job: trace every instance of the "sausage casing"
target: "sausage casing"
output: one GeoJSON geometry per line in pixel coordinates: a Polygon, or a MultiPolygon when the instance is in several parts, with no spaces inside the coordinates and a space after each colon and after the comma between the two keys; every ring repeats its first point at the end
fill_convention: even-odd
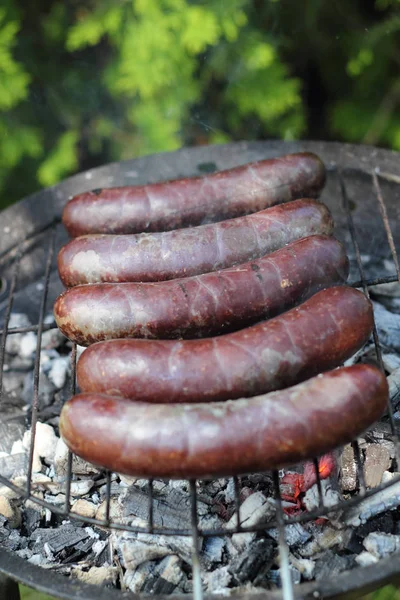
{"type": "Polygon", "coordinates": [[[364,294],[350,287],[333,287],[319,292],[299,306],[271,320],[222,336],[197,340],[157,340],[135,339],[110,340],[93,344],[82,353],[77,365],[78,383],[81,391],[103,393],[148,402],[162,403],[177,402],[202,402],[231,399],[254,395],[288,387],[318,373],[338,366],[352,355],[367,341],[373,326],[372,306],[364,294]]]}
{"type": "Polygon", "coordinates": [[[59,251],[58,264],[60,277],[66,287],[89,283],[110,282],[160,281],[185,277],[223,269],[255,259],[272,252],[297,239],[316,234],[330,235],[333,230],[333,221],[328,209],[324,205],[313,200],[298,200],[278,206],[253,214],[208,225],[159,233],[132,235],[88,235],[72,240],[59,251]]]}
{"type": "Polygon", "coordinates": [[[191,338],[222,333],[251,324],[262,318],[272,317],[309,297],[322,288],[343,283],[348,277],[348,260],[343,246],[333,238],[324,236],[311,236],[294,242],[267,256],[232,268],[182,279],[152,283],[106,283],[72,287],[60,295],[55,304],[54,313],[58,328],[71,340],[85,346],[107,339],[126,338],[191,338]]]}
{"type": "Polygon", "coordinates": [[[302,197],[317,197],[325,182],[325,168],[321,160],[314,154],[305,152],[257,162],[202,177],[188,178],[146,185],[99,189],[77,195],[68,202],[63,211],[63,223],[72,237],[93,233],[138,233],[146,231],[163,231],[218,221],[262,210],[270,206],[302,197]]]}
{"type": "Polygon", "coordinates": [[[388,393],[386,378],[376,367],[368,365],[356,365],[329,372],[288,389],[256,397],[217,403],[184,405],[151,405],[98,394],[83,394],[76,396],[64,405],[60,420],[60,433],[72,451],[87,461],[118,472],[140,477],[185,478],[200,478],[229,476],[281,468],[293,463],[320,455],[352,440],[380,417],[385,409],[388,393]]]}

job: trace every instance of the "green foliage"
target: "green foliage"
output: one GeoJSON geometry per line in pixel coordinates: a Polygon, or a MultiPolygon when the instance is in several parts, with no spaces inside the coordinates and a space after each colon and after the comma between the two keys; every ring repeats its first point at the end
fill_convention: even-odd
{"type": "Polygon", "coordinates": [[[42,186],[52,185],[72,172],[99,164],[198,143],[224,143],[231,140],[271,138],[294,139],[302,136],[379,144],[400,150],[399,90],[400,40],[400,0],[375,0],[375,9],[363,3],[336,2],[286,3],[281,0],[258,2],[247,0],[89,0],[85,2],[4,0],[0,12],[0,194],[11,201],[42,186]],[[25,177],[14,177],[23,171],[25,177]]]}

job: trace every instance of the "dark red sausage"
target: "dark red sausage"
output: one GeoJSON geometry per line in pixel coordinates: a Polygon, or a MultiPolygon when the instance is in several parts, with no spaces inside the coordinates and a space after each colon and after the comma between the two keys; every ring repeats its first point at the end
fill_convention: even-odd
{"type": "Polygon", "coordinates": [[[388,395],[388,387],[384,375],[375,367],[368,365],[358,365],[332,371],[285,390],[251,398],[216,403],[184,405],[151,405],[98,394],[81,394],[66,403],[61,413],[60,430],[62,437],[72,451],[89,462],[122,473],[138,477],[191,478],[221,477],[279,468],[323,454],[349,442],[375,422],[384,412],[388,395]]]}
{"type": "Polygon", "coordinates": [[[63,222],[70,235],[74,237],[90,233],[138,233],[146,231],[163,231],[218,221],[262,210],[272,205],[304,197],[317,197],[325,182],[325,169],[323,163],[314,153],[300,153],[253,163],[202,177],[189,178],[146,185],[100,189],[80,194],[69,201],[63,211],[63,222]]]}
{"type": "Polygon", "coordinates": [[[322,236],[311,236],[294,242],[272,254],[251,262],[224,270],[183,279],[154,283],[95,284],[71,288],[59,296],[55,304],[54,313],[57,324],[64,335],[81,345],[87,345],[107,339],[132,337],[141,338],[186,338],[214,335],[253,323],[262,318],[271,317],[304,300],[320,289],[345,282],[348,275],[348,261],[344,248],[333,238],[322,236]]]}
{"type": "Polygon", "coordinates": [[[78,383],[82,392],[98,392],[148,402],[196,402],[232,399],[281,389],[321,372],[339,366],[366,342],[372,330],[373,320],[371,304],[361,292],[347,287],[334,287],[317,293],[301,305],[273,319],[227,335],[199,340],[109,340],[92,345],[82,353],[77,366],[78,383]]]}
{"type": "Polygon", "coordinates": [[[325,206],[313,200],[298,200],[291,203],[271,208],[258,213],[209,225],[160,233],[116,236],[112,235],[86,236],[73,240],[61,249],[58,258],[59,275],[67,287],[81,284],[103,282],[158,281],[180,278],[222,269],[246,262],[272,252],[297,239],[315,234],[331,234],[333,229],[332,217],[325,206]]]}

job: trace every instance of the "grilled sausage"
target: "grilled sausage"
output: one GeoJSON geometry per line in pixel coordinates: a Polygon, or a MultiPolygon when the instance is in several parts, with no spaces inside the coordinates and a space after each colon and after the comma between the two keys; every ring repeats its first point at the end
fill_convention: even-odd
{"type": "Polygon", "coordinates": [[[338,446],[349,442],[377,420],[384,412],[388,394],[386,378],[376,367],[368,365],[355,365],[326,373],[288,389],[251,398],[205,404],[180,405],[151,405],[98,394],[80,394],[64,404],[60,420],[60,431],[64,440],[72,451],[89,462],[122,473],[139,477],[184,478],[201,478],[229,476],[278,468],[331,451],[338,446]]]}
{"type": "Polygon", "coordinates": [[[226,268],[263,256],[297,239],[315,234],[331,234],[333,229],[332,217],[325,206],[313,200],[298,200],[291,203],[275,207],[247,216],[198,227],[160,233],[116,236],[112,235],[84,236],[73,240],[61,249],[58,258],[59,275],[67,287],[81,284],[103,282],[160,281],[185,277],[226,268]]]}
{"type": "Polygon", "coordinates": [[[69,201],[63,211],[63,222],[70,235],[74,237],[90,233],[138,233],[146,231],[163,231],[227,219],[262,210],[272,205],[304,197],[317,197],[325,182],[325,169],[323,163],[314,153],[299,153],[278,158],[260,161],[202,177],[188,178],[140,186],[133,186],[104,189],[98,189],[80,194],[69,201]]]}
{"type": "Polygon", "coordinates": [[[78,383],[81,391],[104,393],[141,401],[159,403],[216,401],[256,395],[292,385],[318,373],[338,366],[347,359],[367,341],[373,326],[372,306],[363,293],[348,287],[335,287],[319,292],[298,307],[270,320],[239,331],[217,337],[198,340],[149,340],[141,339],[109,340],[92,345],[82,353],[77,366],[78,383]]]}
{"type": "Polygon", "coordinates": [[[225,270],[184,279],[152,283],[95,284],[71,288],[62,294],[55,303],[54,314],[58,326],[66,337],[84,346],[107,339],[132,337],[137,338],[187,338],[218,334],[253,323],[262,318],[271,317],[304,300],[322,288],[343,283],[348,275],[348,261],[344,248],[333,238],[322,236],[311,236],[292,243],[268,256],[225,270]]]}

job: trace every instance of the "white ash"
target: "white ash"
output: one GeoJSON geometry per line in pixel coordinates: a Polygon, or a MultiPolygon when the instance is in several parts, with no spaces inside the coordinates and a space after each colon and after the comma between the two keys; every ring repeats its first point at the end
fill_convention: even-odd
{"type": "Polygon", "coordinates": [[[365,539],[363,543],[365,549],[377,558],[382,558],[392,553],[400,551],[400,536],[390,534],[375,532],[371,532],[365,539]]]}
{"type": "MultiPolygon", "coordinates": [[[[311,539],[312,535],[299,523],[288,525],[285,528],[285,536],[286,542],[289,547],[295,547],[299,545],[303,545],[311,539]]],[[[273,538],[275,541],[279,541],[279,534],[278,529],[272,528],[267,531],[269,536],[273,538]]]]}
{"type": "MultiPolygon", "coordinates": [[[[333,507],[341,501],[341,495],[339,491],[335,489],[333,481],[329,478],[328,478],[321,481],[321,487],[323,503],[325,507],[333,507]]],[[[319,507],[320,497],[317,484],[314,484],[305,494],[303,501],[308,511],[311,511],[319,507]]]]}
{"type": "Polygon", "coordinates": [[[400,368],[400,355],[395,353],[383,353],[382,358],[384,367],[386,371],[390,374],[397,370],[396,369],[400,368]]]}
{"type": "Polygon", "coordinates": [[[374,555],[369,552],[365,551],[360,553],[360,554],[356,556],[355,560],[360,566],[365,567],[370,566],[377,563],[378,562],[378,558],[374,555]]]}
{"type": "Polygon", "coordinates": [[[302,576],[306,581],[312,580],[314,576],[315,568],[315,561],[310,559],[302,558],[297,557],[292,554],[289,555],[289,560],[292,566],[297,569],[297,570],[302,576]]]}

